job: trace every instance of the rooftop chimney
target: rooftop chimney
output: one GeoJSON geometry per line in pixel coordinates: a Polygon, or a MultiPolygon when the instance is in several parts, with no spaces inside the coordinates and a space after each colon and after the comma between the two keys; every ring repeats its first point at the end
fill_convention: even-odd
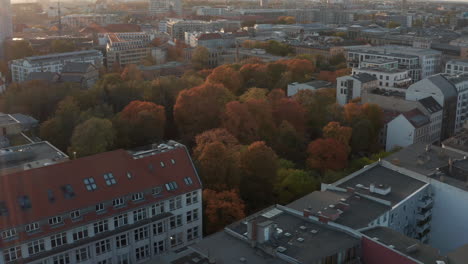
{"type": "Polygon", "coordinates": [[[449,171],[450,174],[452,174],[453,168],[453,161],[451,157],[450,157],[448,161],[449,171]]]}

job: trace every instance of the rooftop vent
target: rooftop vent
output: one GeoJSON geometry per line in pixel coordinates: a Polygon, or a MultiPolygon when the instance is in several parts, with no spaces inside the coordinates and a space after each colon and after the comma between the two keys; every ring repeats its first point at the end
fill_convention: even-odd
{"type": "Polygon", "coordinates": [[[318,232],[319,231],[314,229],[310,231],[312,234],[317,234],[318,232]]]}
{"type": "Polygon", "coordinates": [[[306,230],[306,226],[300,226],[299,228],[302,230],[306,230]]]}
{"type": "Polygon", "coordinates": [[[291,233],[287,232],[285,234],[286,237],[291,237],[291,233]]]}
{"type": "Polygon", "coordinates": [[[302,243],[303,241],[304,243],[304,238],[300,237],[296,239],[298,240],[297,241],[302,243]]]}
{"type": "Polygon", "coordinates": [[[372,184],[371,184],[369,189],[371,193],[374,193],[382,195],[388,195],[391,191],[391,186],[382,184],[376,184],[378,185],[372,184]]]}
{"type": "Polygon", "coordinates": [[[287,249],[284,247],[280,246],[276,248],[276,251],[280,253],[284,253],[287,249]]]}
{"type": "Polygon", "coordinates": [[[243,263],[247,262],[247,259],[244,257],[240,257],[239,261],[243,263]]]}

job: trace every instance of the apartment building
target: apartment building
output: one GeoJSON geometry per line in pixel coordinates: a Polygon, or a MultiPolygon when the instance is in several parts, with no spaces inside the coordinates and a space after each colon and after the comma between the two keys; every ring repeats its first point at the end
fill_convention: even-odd
{"type": "Polygon", "coordinates": [[[62,23],[73,29],[78,29],[84,27],[85,27],[94,23],[103,26],[105,26],[109,24],[114,24],[118,22],[118,15],[114,14],[69,14],[71,15],[66,15],[62,17],[62,23]]]}
{"type": "Polygon", "coordinates": [[[0,71],[0,93],[3,93],[6,89],[6,79],[0,71]]]}
{"type": "Polygon", "coordinates": [[[192,20],[172,19],[166,22],[167,29],[167,33],[174,39],[183,40],[185,39],[185,32],[212,32],[224,30],[226,32],[231,32],[236,31],[240,29],[241,25],[240,21],[224,20],[208,21],[196,20],[192,20]]]}
{"type": "Polygon", "coordinates": [[[150,41],[154,38],[150,34],[142,32],[132,32],[128,33],[111,33],[107,34],[107,44],[106,48],[107,54],[107,68],[111,69],[116,62],[118,65],[123,66],[130,64],[139,64],[146,58],[150,56],[152,50],[150,46],[149,47],[150,41]]]}
{"type": "Polygon", "coordinates": [[[4,41],[12,37],[13,35],[12,15],[11,8],[11,4],[10,0],[1,0],[0,3],[0,58],[3,58],[4,54],[3,50],[4,46],[4,41]]]}
{"type": "Polygon", "coordinates": [[[21,82],[25,81],[30,73],[37,72],[51,72],[60,73],[66,63],[71,62],[91,63],[98,68],[101,67],[103,60],[103,56],[101,52],[96,50],[86,50],[84,51],[79,51],[62,53],[58,53],[39,56],[26,57],[26,58],[11,61],[10,67],[12,74],[12,78],[13,82],[21,82]]]}
{"type": "Polygon", "coordinates": [[[155,145],[135,151],[118,150],[38,168],[4,175],[0,178],[2,188],[10,191],[0,193],[0,263],[41,263],[59,264],[78,263],[103,264],[116,263],[120,264],[139,263],[155,260],[166,253],[175,251],[199,240],[201,236],[201,183],[187,150],[183,145],[170,140],[165,144],[155,145]]]}
{"type": "Polygon", "coordinates": [[[368,60],[363,60],[358,67],[352,69],[352,74],[366,73],[375,77],[378,79],[378,87],[382,89],[390,90],[394,90],[405,89],[412,83],[408,70],[398,68],[398,63],[396,60],[374,59],[370,59],[368,60]]]}
{"type": "Polygon", "coordinates": [[[149,2],[149,11],[151,15],[157,15],[155,16],[161,15],[168,14],[172,12],[178,15],[182,15],[182,1],[180,0],[152,0],[150,1],[149,2]]]}
{"type": "Polygon", "coordinates": [[[185,43],[189,46],[195,48],[199,46],[205,47],[209,49],[217,49],[234,48],[236,44],[236,38],[231,34],[226,34],[218,32],[209,33],[199,32],[185,32],[185,43]]]}
{"type": "Polygon", "coordinates": [[[372,89],[378,87],[378,79],[374,76],[367,73],[360,73],[346,76],[338,77],[337,80],[337,87],[336,91],[337,103],[343,106],[344,105],[350,103],[354,99],[361,98],[363,93],[367,90],[372,89]]]}
{"type": "Polygon", "coordinates": [[[415,82],[440,72],[441,57],[442,53],[431,49],[424,49],[404,46],[388,45],[383,46],[363,47],[348,49],[347,59],[349,67],[358,67],[362,61],[372,59],[377,59],[396,60],[398,63],[398,68],[408,70],[409,77],[415,82]]]}
{"type": "Polygon", "coordinates": [[[447,62],[445,68],[445,73],[452,75],[457,75],[464,74],[468,73],[468,60],[451,60],[447,62]]]}

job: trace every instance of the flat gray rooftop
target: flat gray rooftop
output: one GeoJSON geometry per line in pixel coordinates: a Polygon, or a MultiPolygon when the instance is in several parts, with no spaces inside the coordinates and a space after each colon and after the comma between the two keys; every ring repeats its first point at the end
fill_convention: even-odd
{"type": "Polygon", "coordinates": [[[0,125],[2,126],[14,124],[18,123],[19,122],[10,115],[8,114],[0,114],[0,125]]]}
{"type": "MultiPolygon", "coordinates": [[[[343,232],[335,230],[324,224],[307,220],[304,218],[278,209],[273,206],[257,214],[248,218],[250,222],[254,220],[259,224],[264,222],[271,221],[276,225],[276,227],[282,230],[281,234],[276,237],[271,239],[263,244],[266,247],[274,250],[280,246],[286,248],[284,254],[297,260],[301,263],[312,263],[325,257],[333,255],[339,252],[353,247],[358,244],[360,240],[343,232]]],[[[246,237],[247,227],[247,222],[241,221],[227,227],[239,235],[246,237]]],[[[244,242],[247,246],[250,242],[244,242]]]]}
{"type": "Polygon", "coordinates": [[[378,198],[389,201],[394,205],[398,203],[425,185],[425,183],[398,172],[379,165],[376,166],[364,171],[358,175],[338,185],[340,187],[345,189],[348,187],[354,188],[357,192],[369,195],[378,198]],[[391,192],[386,195],[381,195],[376,193],[372,193],[367,189],[359,187],[357,185],[362,185],[368,189],[371,184],[380,185],[380,184],[391,187],[391,192]]]}
{"type": "Polygon", "coordinates": [[[400,233],[389,228],[383,227],[377,227],[361,232],[371,238],[378,238],[378,242],[379,242],[388,246],[392,245],[396,251],[398,251],[402,254],[408,256],[424,263],[433,263],[435,264],[437,260],[443,260],[444,258],[439,255],[438,249],[433,248],[427,245],[423,244],[417,240],[408,237],[400,233]],[[407,249],[412,246],[416,249],[413,251],[407,249]]]}
{"type": "Polygon", "coordinates": [[[47,142],[39,142],[30,144],[23,145],[0,149],[0,175],[3,172],[1,171],[16,168],[20,168],[27,165],[27,164],[31,164],[35,167],[39,166],[43,166],[44,164],[40,165],[41,161],[50,160],[49,162],[57,162],[67,160],[68,156],[51,145],[47,142]]]}
{"type": "Polygon", "coordinates": [[[335,220],[333,222],[356,229],[367,227],[369,223],[381,216],[382,214],[391,209],[390,207],[374,201],[345,192],[332,191],[329,190],[325,191],[317,191],[309,194],[287,205],[287,207],[294,209],[298,211],[302,211],[305,209],[310,210],[314,215],[321,211],[326,210],[331,205],[335,205],[342,202],[349,204],[349,208],[342,212],[339,217],[335,220]]]}

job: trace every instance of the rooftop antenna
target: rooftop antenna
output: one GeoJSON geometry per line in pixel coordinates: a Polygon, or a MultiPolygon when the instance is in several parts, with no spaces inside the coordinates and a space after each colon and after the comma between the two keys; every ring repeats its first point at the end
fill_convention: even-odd
{"type": "Polygon", "coordinates": [[[61,13],[60,0],[58,0],[57,5],[58,3],[58,11],[59,27],[58,25],[59,35],[61,38],[62,34],[62,28],[61,13]]]}

